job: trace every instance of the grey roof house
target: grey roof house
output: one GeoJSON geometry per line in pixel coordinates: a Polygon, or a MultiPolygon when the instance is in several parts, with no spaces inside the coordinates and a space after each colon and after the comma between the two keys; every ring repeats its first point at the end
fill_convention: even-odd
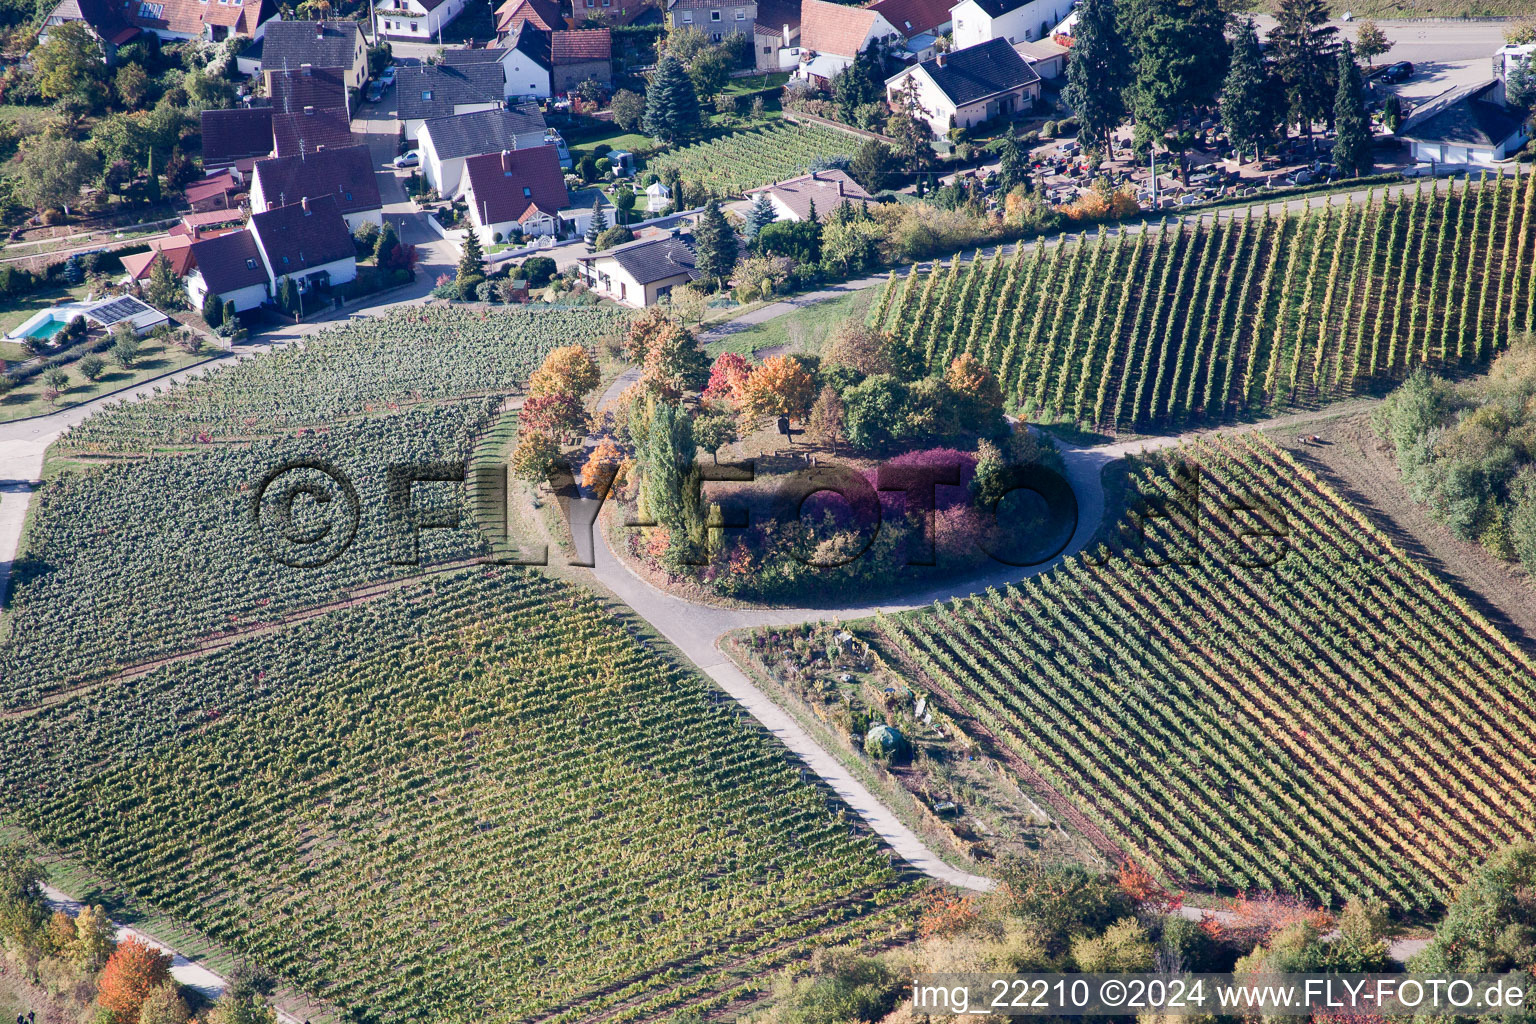
{"type": "Polygon", "coordinates": [[[407,139],[415,140],[425,120],[499,108],[504,102],[504,73],[500,64],[494,61],[458,65],[426,65],[402,68],[397,72],[397,116],[404,124],[407,139]]]}

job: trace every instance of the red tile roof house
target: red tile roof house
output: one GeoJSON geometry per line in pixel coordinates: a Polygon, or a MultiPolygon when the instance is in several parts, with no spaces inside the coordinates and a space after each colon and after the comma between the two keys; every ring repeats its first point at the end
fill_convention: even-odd
{"type": "Polygon", "coordinates": [[[866,204],[874,202],[873,198],[845,172],[835,169],[822,171],[749,190],[745,194],[750,197],[766,193],[772,204],[778,220],[803,221],[808,219],[813,205],[818,221],[826,218],[839,206],[852,203],[866,204]]]}
{"type": "Polygon", "coordinates": [[[125,255],[120,258],[125,271],[125,280],[141,282],[149,280],[152,266],[157,257],[163,253],[170,262],[172,271],[178,278],[185,276],[192,264],[191,251],[193,239],[186,235],[173,235],[165,239],[156,239],[149,242],[150,252],[125,255]]]}
{"type": "Polygon", "coordinates": [[[190,213],[183,215],[180,222],[169,229],[169,234],[173,236],[183,236],[198,240],[224,234],[243,227],[245,220],[245,212],[237,208],[230,210],[214,210],[190,213]]]}
{"type": "Polygon", "coordinates": [[[567,27],[566,20],[561,16],[559,0],[506,0],[496,11],[496,28],[499,36],[514,34],[525,22],[542,31],[549,32],[567,27]]]}
{"type": "Polygon", "coordinates": [[[38,43],[47,42],[47,28],[73,21],[84,22],[107,47],[109,61],[117,47],[148,31],[167,42],[194,39],[217,42],[236,36],[261,39],[269,22],[278,13],[274,0],[157,0],[134,0],[120,4],[110,0],[61,0],[49,12],[38,43]]]}
{"type": "Polygon", "coordinates": [[[205,110],[201,112],[201,131],[204,169],[208,172],[232,167],[248,175],[257,159],[272,155],[274,145],[272,125],[273,109],[269,106],[205,110]]]}
{"type": "Polygon", "coordinates": [[[237,206],[236,196],[244,191],[246,185],[231,170],[225,170],[194,182],[184,189],[185,200],[192,211],[229,210],[237,206]]]}
{"type": "Polygon", "coordinates": [[[349,229],[354,230],[365,221],[383,226],[382,203],[369,147],[359,145],[335,149],[323,149],[311,154],[262,160],[256,163],[251,192],[251,210],[256,215],[273,208],[292,204],[303,198],[334,197],[349,229]]]}
{"type": "Polygon", "coordinates": [[[356,279],[355,246],[335,197],[327,195],[253,214],[248,229],[192,243],[191,250],[195,267],[187,279],[187,291],[194,308],[200,308],[207,293],[212,292],[225,301],[234,300],[238,312],[254,308],[278,293],[283,280],[290,277],[304,294],[316,286],[337,286],[356,279]]]}
{"type": "Polygon", "coordinates": [[[612,38],[610,28],[557,31],[551,35],[551,57],[553,88],[556,94],[570,94],[581,82],[591,79],[607,90],[612,84],[611,58],[612,52],[612,38]]]}
{"type": "Polygon", "coordinates": [[[796,77],[828,84],[835,75],[852,63],[855,56],[873,42],[896,43],[904,37],[876,8],[859,8],[821,0],[803,0],[800,33],[800,63],[795,73],[796,77]]]}
{"type": "Polygon", "coordinates": [[[516,230],[527,236],[556,235],[559,229],[559,212],[570,205],[556,148],[551,145],[469,157],[465,162],[465,200],[472,226],[483,245],[491,245],[505,240],[516,230]]]}

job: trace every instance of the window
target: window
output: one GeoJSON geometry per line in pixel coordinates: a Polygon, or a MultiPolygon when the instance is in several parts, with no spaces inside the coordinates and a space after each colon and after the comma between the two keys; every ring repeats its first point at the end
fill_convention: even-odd
{"type": "Polygon", "coordinates": [[[772,54],[772,47],[765,45],[763,48],[763,54],[772,54]]]}
{"type": "Polygon", "coordinates": [[[247,258],[245,262],[248,269],[256,270],[256,263],[255,259],[251,258],[247,258]]]}
{"type": "Polygon", "coordinates": [[[416,32],[418,29],[418,25],[416,22],[412,22],[410,27],[412,32],[416,32]]]}
{"type": "Polygon", "coordinates": [[[282,265],[289,265],[289,257],[285,254],[281,259],[282,265]]]}
{"type": "Polygon", "coordinates": [[[717,22],[721,21],[721,12],[717,10],[713,10],[711,13],[711,22],[717,22]]]}
{"type": "Polygon", "coordinates": [[[743,21],[745,17],[744,12],[740,7],[735,10],[735,20],[739,21],[743,21]]]}
{"type": "Polygon", "coordinates": [[[692,24],[692,11],[684,11],[682,15],[682,20],[684,24],[692,24]]]}
{"type": "Polygon", "coordinates": [[[532,192],[530,187],[525,186],[522,188],[523,196],[526,198],[532,198],[532,192]]]}
{"type": "Polygon", "coordinates": [[[344,194],[346,201],[350,202],[353,201],[353,195],[350,191],[346,191],[344,194]]]}
{"type": "Polygon", "coordinates": [[[432,90],[423,90],[421,94],[423,101],[430,101],[433,96],[432,90]]]}
{"type": "Polygon", "coordinates": [[[619,294],[621,299],[627,298],[627,284],[622,282],[620,284],[620,290],[619,294]]]}

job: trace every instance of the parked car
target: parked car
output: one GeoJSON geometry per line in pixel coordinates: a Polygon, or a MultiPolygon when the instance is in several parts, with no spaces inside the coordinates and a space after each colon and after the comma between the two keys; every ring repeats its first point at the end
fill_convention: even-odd
{"type": "Polygon", "coordinates": [[[367,102],[374,103],[381,102],[384,88],[380,81],[373,81],[368,87],[366,95],[367,102]]]}
{"type": "Polygon", "coordinates": [[[388,88],[394,84],[396,73],[396,67],[392,64],[385,68],[379,77],[378,81],[384,88],[388,88]]]}
{"type": "Polygon", "coordinates": [[[1392,64],[1381,74],[1381,80],[1387,83],[1394,84],[1407,81],[1414,74],[1414,65],[1410,62],[1404,61],[1392,64]]]}
{"type": "Polygon", "coordinates": [[[411,150],[394,158],[393,162],[393,166],[397,168],[406,168],[419,166],[420,162],[420,153],[416,150],[411,150]]]}

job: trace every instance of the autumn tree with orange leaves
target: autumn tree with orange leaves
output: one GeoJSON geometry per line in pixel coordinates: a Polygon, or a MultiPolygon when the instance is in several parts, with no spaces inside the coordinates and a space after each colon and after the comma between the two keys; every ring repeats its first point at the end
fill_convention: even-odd
{"type": "Polygon", "coordinates": [[[122,941],[106,963],[98,980],[98,1001],[112,1016],[116,1024],[137,1024],[142,1006],[152,990],[170,978],[171,956],[133,936],[122,941]]]}
{"type": "Polygon", "coordinates": [[[779,355],[770,357],[750,373],[742,386],[743,403],[750,412],[757,415],[804,417],[815,397],[815,382],[803,364],[791,356],[779,355]]]}

